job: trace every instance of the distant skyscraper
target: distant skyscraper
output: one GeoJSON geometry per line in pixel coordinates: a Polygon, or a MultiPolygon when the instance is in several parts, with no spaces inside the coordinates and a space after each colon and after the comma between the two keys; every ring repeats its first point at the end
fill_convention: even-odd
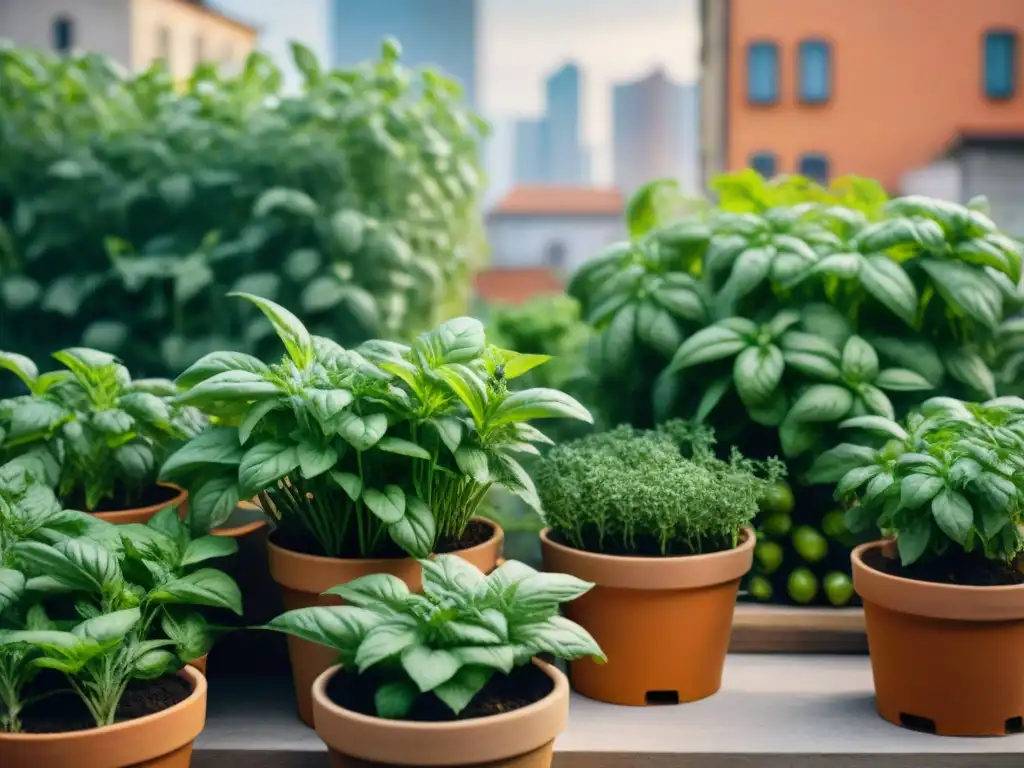
{"type": "Polygon", "coordinates": [[[517,121],[508,119],[491,121],[491,132],[485,141],[483,152],[485,170],[487,177],[487,184],[483,201],[484,206],[488,208],[504,196],[516,183],[516,156],[517,121]]]}
{"type": "Polygon", "coordinates": [[[548,78],[545,83],[546,99],[545,130],[545,149],[547,153],[547,182],[554,184],[583,184],[588,182],[588,166],[582,146],[580,122],[581,90],[581,73],[577,64],[566,64],[548,78]]]}
{"type": "Polygon", "coordinates": [[[347,66],[378,57],[383,38],[390,35],[399,40],[403,49],[403,62],[409,66],[436,66],[462,83],[467,100],[475,106],[477,102],[477,43],[478,9],[477,0],[445,0],[439,3],[432,0],[332,0],[329,35],[333,66],[347,66]]]}
{"type": "Polygon", "coordinates": [[[613,161],[615,185],[627,195],[646,182],[658,178],[677,178],[684,192],[695,194],[698,190],[698,168],[699,160],[697,106],[699,100],[696,85],[679,85],[670,81],[663,70],[659,69],[643,79],[630,83],[615,85],[613,89],[613,161]]]}
{"type": "Polygon", "coordinates": [[[515,159],[514,168],[515,182],[521,184],[539,184],[549,182],[547,159],[547,124],[543,118],[537,119],[517,119],[514,130],[514,151],[515,159]]]}

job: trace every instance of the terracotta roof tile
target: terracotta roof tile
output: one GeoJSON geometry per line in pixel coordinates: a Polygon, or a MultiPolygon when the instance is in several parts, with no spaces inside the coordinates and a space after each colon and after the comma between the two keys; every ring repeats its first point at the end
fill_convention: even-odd
{"type": "Polygon", "coordinates": [[[495,268],[481,271],[474,276],[474,286],[478,297],[486,303],[497,304],[522,304],[540,295],[561,293],[563,289],[562,283],[552,271],[542,268],[504,269],[495,268]]]}
{"type": "Polygon", "coordinates": [[[553,186],[520,186],[512,189],[491,211],[490,215],[603,215],[620,216],[624,210],[624,199],[619,190],[587,187],[553,186]]]}

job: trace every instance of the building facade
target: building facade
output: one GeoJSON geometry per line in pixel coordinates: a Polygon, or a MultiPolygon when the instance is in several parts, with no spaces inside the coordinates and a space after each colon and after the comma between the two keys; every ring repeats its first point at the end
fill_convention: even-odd
{"type": "Polygon", "coordinates": [[[467,101],[477,107],[477,66],[479,23],[478,0],[445,0],[441,2],[426,0],[332,0],[328,23],[332,66],[349,67],[366,60],[379,58],[382,39],[391,35],[401,43],[403,51],[402,60],[408,66],[434,66],[461,82],[467,101]]]}
{"type": "Polygon", "coordinates": [[[559,185],[583,185],[589,181],[589,163],[582,145],[581,114],[582,74],[578,65],[570,63],[564,65],[545,80],[545,94],[546,112],[544,121],[546,134],[544,142],[546,181],[559,185]]]}
{"type": "Polygon", "coordinates": [[[257,31],[253,27],[194,0],[0,0],[0,38],[8,38],[19,44],[64,53],[80,50],[108,55],[132,71],[143,70],[156,60],[165,59],[175,79],[188,77],[198,63],[213,62],[230,69],[239,67],[253,48],[257,31]]]}
{"type": "Polygon", "coordinates": [[[638,81],[614,85],[612,97],[613,129],[613,166],[615,186],[627,195],[652,179],[670,177],[678,180],[683,191],[690,194],[698,193],[698,135],[697,112],[698,90],[696,85],[683,85],[672,82],[661,68],[638,81]]]}
{"type": "Polygon", "coordinates": [[[891,192],[899,192],[904,175],[940,160],[964,139],[982,134],[1006,139],[1024,135],[1024,3],[1020,0],[828,0],[701,0],[701,167],[703,183],[721,171],[752,167],[767,175],[798,172],[822,181],[850,173],[876,178],[891,192]]]}

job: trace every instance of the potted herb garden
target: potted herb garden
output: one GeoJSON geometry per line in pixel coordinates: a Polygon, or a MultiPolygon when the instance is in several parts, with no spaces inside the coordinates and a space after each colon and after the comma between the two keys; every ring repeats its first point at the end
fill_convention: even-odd
{"type": "Polygon", "coordinates": [[[1002,735],[1019,731],[1024,711],[1024,552],[1024,489],[1024,399],[1006,396],[979,405],[948,398],[932,398],[908,417],[905,427],[889,419],[869,415],[845,421],[844,426],[875,438],[870,444],[842,444],[821,457],[822,470],[838,481],[836,497],[856,496],[847,518],[854,530],[878,526],[890,539],[860,545],[852,552],[853,582],[864,606],[878,710],[882,717],[896,724],[952,736],[1002,735]]]}
{"type": "Polygon", "coordinates": [[[0,461],[13,461],[41,481],[54,488],[63,505],[94,513],[97,517],[118,523],[140,523],[169,506],[176,506],[183,515],[186,509],[187,495],[181,488],[156,482],[160,465],[175,443],[195,435],[205,423],[197,409],[176,405],[171,398],[179,392],[172,382],[160,379],[132,380],[126,368],[108,353],[86,348],[68,348],[52,355],[65,368],[42,374],[31,360],[16,353],[0,352],[0,367],[13,371],[28,389],[28,394],[0,400],[0,461]]]}
{"type": "Polygon", "coordinates": [[[204,563],[223,554],[233,541],[212,535],[191,540],[173,509],[165,509],[144,525],[115,526],[82,512],[63,510],[53,493],[18,464],[0,466],[0,762],[5,766],[151,766],[188,768],[193,743],[205,722],[206,683],[202,673],[184,663],[202,655],[209,647],[213,629],[193,610],[197,605],[240,611],[240,594],[231,578],[204,563]]]}
{"type": "MultiPolygon", "coordinates": [[[[526,421],[550,416],[591,420],[588,412],[568,395],[548,388],[509,392],[508,381],[546,361],[547,357],[517,354],[488,346],[480,322],[460,317],[422,335],[410,346],[375,340],[349,351],[325,338],[312,335],[290,311],[258,296],[239,294],[259,307],[272,323],[288,354],[270,366],[248,355],[221,351],[207,355],[182,374],[177,383],[186,388],[177,403],[197,406],[219,422],[178,450],[163,466],[162,478],[189,488],[193,515],[215,526],[243,499],[256,497],[275,525],[269,545],[270,572],[281,587],[286,609],[338,602],[336,597],[321,595],[331,587],[368,574],[389,573],[416,589],[421,578],[417,558],[453,551],[488,572],[500,557],[503,534],[497,525],[473,516],[491,485],[502,485],[537,507],[535,487],[514,454],[536,452],[534,444],[547,439],[526,421]]],[[[301,718],[312,725],[311,684],[333,659],[327,651],[295,637],[288,640],[301,718]]]]}
{"type": "Polygon", "coordinates": [[[368,575],[330,590],[347,604],[339,608],[315,607],[286,612],[267,627],[328,646],[340,663],[319,675],[313,687],[315,727],[338,766],[516,766],[520,768],[549,768],[554,740],[566,723],[570,689],[563,673],[534,656],[542,653],[570,660],[586,656],[603,663],[605,656],[593,638],[580,626],[557,614],[560,605],[585,594],[593,585],[568,575],[537,572],[518,561],[508,561],[487,576],[469,562],[452,555],[440,555],[436,559],[419,561],[423,571],[423,594],[411,593],[404,581],[389,574],[368,575]]]}
{"type": "Polygon", "coordinates": [[[567,616],[585,626],[609,656],[609,663],[600,667],[585,658],[572,663],[571,676],[574,687],[585,696],[612,703],[630,705],[697,700],[715,693],[720,686],[740,579],[751,569],[755,540],[750,524],[758,510],[758,502],[785,471],[779,461],[756,462],[742,458],[735,449],[729,462],[716,458],[711,449],[714,440],[709,430],[672,420],[655,431],[643,431],[624,426],[555,447],[537,464],[536,481],[548,527],[540,534],[545,569],[570,573],[597,586],[567,607],[567,616]]]}

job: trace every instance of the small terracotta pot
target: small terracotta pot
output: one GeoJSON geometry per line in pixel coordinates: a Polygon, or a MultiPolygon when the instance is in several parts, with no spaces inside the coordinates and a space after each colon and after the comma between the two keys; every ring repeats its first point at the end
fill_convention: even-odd
{"type": "Polygon", "coordinates": [[[204,654],[204,655],[187,663],[188,665],[194,668],[202,674],[205,678],[207,674],[207,670],[208,654],[204,654]]]}
{"type": "Polygon", "coordinates": [[[756,538],[752,529],[745,528],[738,547],[728,551],[681,557],[630,557],[603,555],[580,550],[552,541],[549,528],[540,533],[545,571],[567,573],[595,584],[593,589],[565,606],[566,616],[588,630],[605,653],[609,662],[600,666],[589,658],[571,662],[570,677],[573,687],[586,697],[615,704],[637,706],[654,703],[692,702],[719,691],[731,632],[734,609],[741,578],[750,570],[756,538]]]}
{"type": "MultiPolygon", "coordinates": [[[[397,576],[415,591],[421,587],[422,571],[414,558],[345,559],[306,555],[282,548],[268,540],[268,556],[271,576],[280,586],[285,610],[316,606],[341,605],[342,601],[338,597],[321,595],[327,589],[369,574],[385,573],[397,576]]],[[[300,718],[308,725],[313,726],[311,687],[315,679],[326,669],[335,663],[337,655],[332,649],[288,635],[287,641],[300,718]]],[[[500,526],[482,518],[473,518],[489,524],[494,530],[492,537],[481,544],[453,553],[471,563],[486,573],[493,569],[501,553],[504,536],[500,526]]]]}
{"type": "Polygon", "coordinates": [[[948,736],[998,736],[1020,731],[1024,716],[1024,585],[991,587],[956,586],[900,578],[874,569],[863,562],[864,553],[881,548],[887,556],[896,556],[894,542],[878,541],[857,546],[851,554],[854,587],[863,602],[878,713],[887,721],[948,736]]]}
{"type": "Polygon", "coordinates": [[[442,723],[413,722],[372,717],[346,710],[329,699],[326,693],[327,684],[340,668],[336,666],[325,671],[315,681],[312,691],[316,732],[328,746],[332,768],[368,768],[438,766],[469,768],[551,768],[554,739],[565,727],[569,705],[569,685],[563,673],[545,662],[533,660],[552,680],[555,688],[544,699],[522,708],[499,715],[442,723]]]}
{"type": "Polygon", "coordinates": [[[194,740],[204,728],[206,713],[207,689],[205,678],[193,668],[186,667],[178,674],[191,683],[192,693],[186,700],[158,713],[100,728],[63,733],[43,734],[0,734],[0,764],[5,768],[160,768],[189,768],[194,740]]]}
{"type": "Polygon", "coordinates": [[[163,502],[145,507],[132,509],[91,513],[96,517],[118,525],[138,523],[144,524],[158,512],[172,505],[177,505],[179,516],[184,519],[188,511],[188,495],[186,491],[172,484],[161,483],[160,486],[172,489],[177,492],[176,496],[163,502]]]}

